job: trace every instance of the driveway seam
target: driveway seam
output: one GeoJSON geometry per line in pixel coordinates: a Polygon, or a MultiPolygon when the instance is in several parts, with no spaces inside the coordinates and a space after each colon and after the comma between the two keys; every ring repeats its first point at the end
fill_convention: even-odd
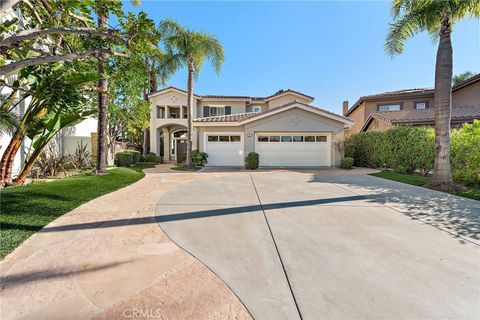
{"type": "Polygon", "coordinates": [[[276,251],[281,265],[291,294],[298,314],[300,319],[301,320],[303,320],[302,314],[301,312],[294,293],[283,261],[278,247],[274,236],[265,211],[257,190],[256,186],[253,179],[252,174],[250,174],[251,181],[260,206],[267,226],[274,245],[276,251]]]}
{"type": "MultiPolygon", "coordinates": [[[[438,226],[436,226],[420,218],[414,217],[409,217],[414,220],[417,220],[427,225],[447,233],[455,237],[461,238],[463,240],[473,244],[477,246],[480,246],[480,244],[477,243],[471,240],[460,235],[443,228],[438,226]]],[[[388,208],[401,214],[405,216],[408,216],[407,214],[395,208],[382,203],[379,203],[379,205],[388,208]]],[[[353,194],[357,195],[361,195],[340,185],[336,184],[335,185],[353,194]]]]}
{"type": "MultiPolygon", "coordinates": [[[[228,283],[218,274],[204,262],[194,254],[181,245],[177,242],[168,234],[166,230],[162,228],[162,224],[159,220],[159,215],[156,209],[154,215],[157,222],[158,226],[169,240],[188,255],[194,259],[200,264],[206,268],[220,280],[240,302],[253,320],[254,318],[252,313],[247,306],[228,283]]],[[[157,204],[158,207],[158,201],[157,204]]],[[[174,189],[170,190],[171,191],[174,189]]]]}

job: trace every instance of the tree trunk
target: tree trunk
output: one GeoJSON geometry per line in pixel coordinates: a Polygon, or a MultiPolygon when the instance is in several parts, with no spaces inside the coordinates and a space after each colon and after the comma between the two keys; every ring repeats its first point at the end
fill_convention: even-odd
{"type": "MultiPolygon", "coordinates": [[[[108,100],[107,102],[108,80],[105,78],[100,78],[97,85],[99,90],[98,95],[98,122],[97,155],[97,165],[96,172],[100,174],[106,173],[106,167],[107,149],[106,145],[107,127],[107,114],[108,100]]],[[[99,10],[98,15],[98,28],[100,32],[108,28],[108,14],[102,10],[99,10]]],[[[99,53],[98,64],[98,71],[101,75],[105,73],[105,64],[108,56],[105,52],[99,53]]]]}
{"type": "Polygon", "coordinates": [[[22,185],[24,184],[28,174],[31,170],[35,161],[44,149],[47,143],[44,144],[39,146],[34,150],[34,151],[29,157],[27,161],[23,167],[20,173],[16,179],[14,184],[18,186],[18,185],[22,185]]]}
{"type": "Polygon", "coordinates": [[[23,137],[19,133],[19,131],[17,131],[12,138],[3,155],[1,161],[1,171],[0,186],[5,186],[11,183],[12,179],[12,175],[13,167],[14,160],[17,153],[20,148],[23,141],[23,137]]]}
{"type": "Polygon", "coordinates": [[[192,135],[193,103],[193,98],[194,76],[194,66],[193,62],[190,62],[188,68],[188,82],[187,89],[188,93],[187,108],[187,147],[185,167],[189,168],[193,167],[192,162],[192,135]]]}
{"type": "Polygon", "coordinates": [[[437,185],[448,184],[452,182],[450,162],[450,132],[451,110],[452,70],[453,65],[452,60],[453,52],[451,40],[450,12],[445,12],[442,18],[440,36],[436,60],[434,105],[435,107],[435,153],[434,170],[431,185],[437,185]]]}

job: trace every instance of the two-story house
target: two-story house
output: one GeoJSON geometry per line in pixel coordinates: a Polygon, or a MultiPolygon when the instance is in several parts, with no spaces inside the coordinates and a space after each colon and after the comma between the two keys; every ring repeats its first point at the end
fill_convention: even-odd
{"type": "MultiPolygon", "coordinates": [[[[361,97],[349,110],[347,100],[343,105],[343,114],[355,121],[355,124],[347,130],[347,134],[355,133],[374,130],[384,130],[397,125],[424,125],[433,126],[435,121],[434,102],[434,91],[431,87],[421,89],[410,89],[371,95],[361,97]]],[[[467,122],[473,122],[474,119],[480,119],[480,74],[468,79],[452,87],[452,102],[451,127],[457,127],[467,122]]]]}
{"type": "MultiPolygon", "coordinates": [[[[253,151],[260,154],[260,166],[332,166],[338,164],[342,155],[335,147],[335,142],[343,139],[344,129],[352,125],[353,121],[345,117],[310,105],[315,98],[290,89],[279,91],[272,95],[264,97],[208,95],[194,95],[192,123],[193,127],[192,138],[193,148],[208,153],[208,166],[243,166],[245,155],[253,151]]],[[[187,92],[172,86],[151,94],[149,97],[151,104],[150,150],[161,155],[167,160],[174,160],[186,152],[186,132],[188,117],[187,106],[187,92]]]]}

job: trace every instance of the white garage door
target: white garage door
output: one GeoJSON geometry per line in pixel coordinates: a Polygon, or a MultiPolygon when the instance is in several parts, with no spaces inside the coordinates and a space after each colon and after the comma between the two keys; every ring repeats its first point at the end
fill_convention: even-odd
{"type": "Polygon", "coordinates": [[[244,138],[242,133],[227,133],[215,134],[209,133],[205,135],[205,151],[208,155],[208,166],[244,166],[244,138]]]}
{"type": "Polygon", "coordinates": [[[260,166],[331,166],[331,158],[332,146],[330,133],[317,134],[307,133],[304,134],[300,133],[258,133],[255,137],[255,150],[260,156],[260,166]]]}

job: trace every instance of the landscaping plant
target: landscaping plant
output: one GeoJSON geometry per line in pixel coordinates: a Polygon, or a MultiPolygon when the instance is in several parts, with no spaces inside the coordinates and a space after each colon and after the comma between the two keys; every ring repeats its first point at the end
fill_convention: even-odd
{"type": "Polygon", "coordinates": [[[385,46],[387,51],[391,56],[402,53],[406,41],[423,31],[427,31],[433,39],[438,40],[438,46],[436,58],[434,95],[435,127],[434,168],[430,186],[439,189],[446,190],[455,188],[452,179],[450,157],[450,133],[453,65],[453,52],[451,34],[455,24],[465,18],[480,18],[480,0],[450,0],[446,1],[434,0],[393,0],[391,10],[394,19],[390,27],[385,46]]]}
{"type": "MultiPolygon", "coordinates": [[[[376,131],[359,133],[351,136],[345,141],[345,156],[354,158],[354,164],[358,166],[377,168],[389,168],[403,174],[417,171],[425,177],[434,167],[434,151],[435,145],[433,128],[399,126],[383,131],[376,131]]],[[[452,170],[455,181],[471,185],[480,184],[480,121],[476,120],[471,124],[464,124],[461,128],[452,130],[451,153],[452,170]]]]}
{"type": "Polygon", "coordinates": [[[245,158],[245,168],[248,169],[253,170],[258,169],[259,165],[259,154],[255,152],[250,152],[245,158]]]}
{"type": "Polygon", "coordinates": [[[346,169],[352,169],[353,165],[354,159],[350,157],[345,157],[347,158],[342,159],[340,164],[341,168],[346,169]]]}
{"type": "Polygon", "coordinates": [[[121,152],[117,152],[115,155],[115,164],[118,166],[125,166],[127,167],[132,165],[133,163],[133,159],[134,157],[132,153],[127,151],[123,151],[121,152]]]}
{"type": "Polygon", "coordinates": [[[208,154],[204,152],[200,152],[199,150],[193,150],[192,153],[192,161],[194,166],[204,166],[207,162],[208,154]]]}

